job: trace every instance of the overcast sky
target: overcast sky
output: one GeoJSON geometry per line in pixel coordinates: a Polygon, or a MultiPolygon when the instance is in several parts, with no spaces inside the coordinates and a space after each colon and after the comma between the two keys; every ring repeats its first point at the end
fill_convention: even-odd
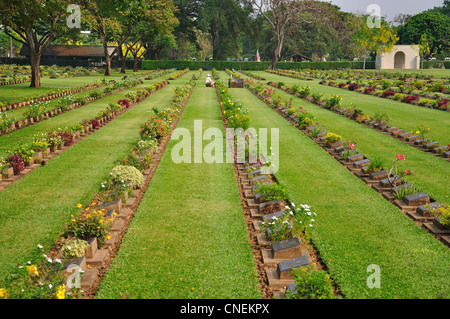
{"type": "Polygon", "coordinates": [[[434,7],[443,5],[443,0],[327,0],[330,2],[340,7],[342,11],[358,13],[367,13],[367,7],[371,4],[377,4],[381,9],[381,15],[386,16],[388,21],[392,21],[395,16],[400,13],[409,14],[413,15],[434,7]]]}

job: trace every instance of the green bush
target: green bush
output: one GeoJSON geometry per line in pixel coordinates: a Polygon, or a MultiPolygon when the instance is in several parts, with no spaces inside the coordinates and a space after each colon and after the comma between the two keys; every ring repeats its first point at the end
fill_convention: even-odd
{"type": "Polygon", "coordinates": [[[68,259],[77,258],[83,257],[85,254],[85,250],[89,245],[87,241],[80,239],[75,239],[71,240],[66,240],[62,245],[60,249],[61,254],[64,259],[68,259]]]}
{"type": "MultiPolygon", "coordinates": [[[[269,68],[271,63],[269,61],[261,62],[216,61],[184,61],[162,60],[143,60],[141,68],[145,70],[168,69],[175,68],[179,70],[183,70],[187,68],[191,70],[205,69],[205,68],[221,70],[229,69],[242,70],[265,70],[269,68]]],[[[278,69],[321,69],[325,70],[336,69],[363,69],[363,62],[351,62],[339,61],[337,62],[280,62],[276,65],[278,69]]],[[[366,62],[366,69],[375,69],[375,62],[366,62]]]]}
{"type": "Polygon", "coordinates": [[[297,269],[293,269],[292,273],[294,276],[294,280],[297,285],[296,286],[293,292],[287,292],[287,298],[292,299],[334,299],[333,290],[333,285],[332,280],[330,276],[326,271],[322,270],[315,270],[313,265],[308,265],[297,269]]]}
{"type": "Polygon", "coordinates": [[[112,171],[112,175],[115,176],[120,176],[120,178],[126,182],[132,182],[133,186],[134,187],[138,187],[142,185],[144,181],[143,174],[136,168],[132,166],[128,166],[120,165],[115,167],[112,171]]]}

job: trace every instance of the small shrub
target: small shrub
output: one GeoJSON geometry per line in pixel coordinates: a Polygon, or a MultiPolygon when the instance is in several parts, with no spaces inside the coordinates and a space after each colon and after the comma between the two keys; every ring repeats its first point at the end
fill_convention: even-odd
{"type": "Polygon", "coordinates": [[[333,283],[330,275],[326,272],[322,270],[318,270],[314,269],[314,265],[308,265],[297,269],[293,269],[291,273],[294,275],[294,280],[296,284],[297,284],[293,293],[289,292],[287,294],[287,298],[292,299],[330,299],[334,298],[333,291],[333,283]]]}
{"type": "Polygon", "coordinates": [[[73,239],[69,240],[65,240],[60,249],[61,254],[64,259],[70,259],[83,257],[85,254],[85,250],[89,245],[87,241],[80,239],[73,239]]]}
{"type": "Polygon", "coordinates": [[[137,168],[133,166],[128,166],[120,165],[113,168],[112,173],[113,177],[121,176],[119,178],[126,182],[131,182],[133,185],[133,187],[138,187],[142,185],[144,181],[143,175],[137,168]]]}
{"type": "Polygon", "coordinates": [[[336,134],[331,132],[328,132],[325,139],[325,143],[328,145],[330,145],[337,142],[342,141],[342,136],[336,134]]]}

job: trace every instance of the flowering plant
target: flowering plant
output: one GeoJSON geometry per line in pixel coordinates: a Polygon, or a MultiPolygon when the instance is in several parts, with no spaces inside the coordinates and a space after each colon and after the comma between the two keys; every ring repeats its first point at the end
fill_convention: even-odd
{"type": "Polygon", "coordinates": [[[6,161],[9,163],[10,167],[13,167],[14,173],[16,175],[17,175],[22,171],[24,170],[25,165],[23,159],[17,154],[11,154],[11,155],[7,157],[6,161]]]}
{"type": "Polygon", "coordinates": [[[391,169],[389,171],[388,177],[388,181],[391,185],[393,188],[395,185],[396,181],[398,181],[404,174],[407,171],[399,172],[397,162],[401,160],[406,161],[406,159],[405,155],[398,154],[397,156],[396,154],[396,158],[392,163],[391,169]]]}
{"type": "Polygon", "coordinates": [[[170,123],[163,119],[155,116],[156,117],[149,117],[148,121],[140,125],[141,128],[140,135],[143,140],[151,139],[151,138],[155,139],[159,141],[169,134],[170,127],[170,123]]]}
{"type": "MultiPolygon", "coordinates": [[[[19,265],[15,271],[8,278],[4,283],[4,287],[0,287],[0,299],[64,299],[72,295],[66,294],[65,285],[60,283],[64,280],[62,261],[58,259],[52,259],[43,253],[41,244],[36,246],[38,247],[33,250],[29,260],[25,265],[19,265]]],[[[73,289],[72,293],[75,293],[75,289],[73,289]]]]}
{"type": "Polygon", "coordinates": [[[353,141],[349,141],[344,141],[344,146],[345,148],[343,152],[341,152],[341,155],[342,159],[346,160],[349,156],[355,155],[358,153],[356,149],[357,140],[353,141]]]}
{"type": "Polygon", "coordinates": [[[83,209],[81,204],[77,205],[79,212],[78,216],[71,215],[70,221],[66,225],[65,235],[68,237],[75,237],[79,239],[86,240],[96,237],[100,247],[102,247],[106,240],[113,220],[112,218],[107,219],[104,210],[99,210],[95,209],[95,202],[83,209]]]}
{"type": "Polygon", "coordinates": [[[331,132],[329,132],[328,134],[327,132],[325,139],[325,143],[328,145],[330,145],[337,142],[342,141],[342,136],[336,134],[331,132]]]}
{"type": "Polygon", "coordinates": [[[314,225],[316,213],[311,211],[309,205],[300,205],[298,208],[293,202],[289,206],[285,206],[284,214],[280,217],[272,217],[272,219],[261,223],[261,227],[262,231],[270,233],[271,239],[276,242],[298,236],[303,233],[303,240],[309,240],[309,229],[313,227],[314,225]]]}

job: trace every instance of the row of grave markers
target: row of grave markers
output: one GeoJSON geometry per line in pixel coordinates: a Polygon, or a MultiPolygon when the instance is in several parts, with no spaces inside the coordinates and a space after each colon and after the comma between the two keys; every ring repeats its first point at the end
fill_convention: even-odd
{"type": "MultiPolygon", "coordinates": [[[[362,154],[358,154],[348,157],[345,161],[340,154],[348,146],[344,146],[343,142],[339,142],[329,145],[325,143],[325,135],[322,133],[311,139],[323,148],[350,171],[379,193],[387,200],[396,206],[400,211],[408,216],[415,221],[417,225],[424,228],[432,234],[439,240],[450,248],[450,230],[440,223],[440,219],[431,215],[430,211],[435,208],[443,206],[444,205],[432,199],[426,193],[422,192],[405,196],[401,201],[395,199],[394,195],[400,188],[404,187],[409,188],[411,186],[400,178],[389,174],[389,171],[385,170],[369,174],[366,170],[371,161],[362,154]]],[[[315,126],[311,126],[301,129],[294,116],[289,116],[287,108],[275,108],[267,101],[262,97],[250,90],[253,94],[305,134],[309,137],[308,132],[312,130],[315,126]]]]}

